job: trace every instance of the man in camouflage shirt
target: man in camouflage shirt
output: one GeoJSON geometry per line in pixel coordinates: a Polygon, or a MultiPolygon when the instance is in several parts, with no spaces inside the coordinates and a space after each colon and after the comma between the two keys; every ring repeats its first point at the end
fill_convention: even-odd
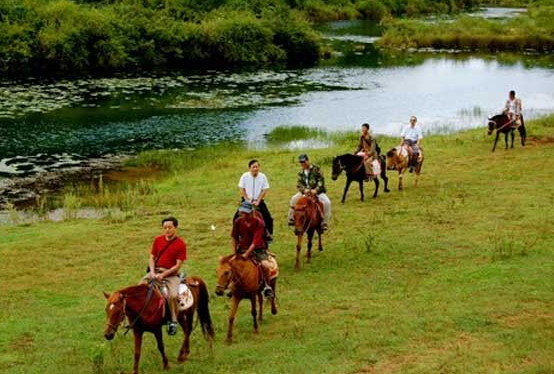
{"type": "Polygon", "coordinates": [[[324,208],[324,213],[322,225],[322,229],[325,230],[328,228],[328,224],[331,214],[331,203],[326,193],[324,178],[320,169],[319,166],[310,163],[308,156],[302,153],[299,157],[299,161],[302,168],[297,175],[297,186],[298,192],[291,198],[288,216],[289,225],[294,225],[294,207],[298,199],[303,195],[307,193],[311,193],[317,196],[322,203],[324,208]]]}

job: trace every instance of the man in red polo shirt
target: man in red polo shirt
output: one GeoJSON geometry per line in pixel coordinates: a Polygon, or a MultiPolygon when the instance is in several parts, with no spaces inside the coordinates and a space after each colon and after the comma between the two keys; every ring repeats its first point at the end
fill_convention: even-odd
{"type": "Polygon", "coordinates": [[[177,218],[169,217],[162,220],[163,234],[155,238],[152,247],[149,263],[150,272],[147,277],[155,280],[158,285],[161,285],[164,279],[167,285],[169,310],[171,314],[171,321],[168,326],[168,335],[175,335],[177,331],[178,290],[180,282],[179,271],[182,264],[186,259],[186,245],[184,241],[176,235],[178,224],[177,218]]]}
{"type": "Polygon", "coordinates": [[[269,261],[269,255],[266,242],[264,241],[265,225],[263,219],[257,216],[254,212],[252,203],[247,201],[243,201],[238,209],[239,217],[233,221],[233,227],[231,235],[233,240],[233,251],[244,258],[248,258],[252,255],[255,260],[262,265],[264,278],[264,287],[262,292],[264,296],[269,298],[274,297],[274,293],[272,289],[269,285],[271,268],[271,262],[269,261]]]}

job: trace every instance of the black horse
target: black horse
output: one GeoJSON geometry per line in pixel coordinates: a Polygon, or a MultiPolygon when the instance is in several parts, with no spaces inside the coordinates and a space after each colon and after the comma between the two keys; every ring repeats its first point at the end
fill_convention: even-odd
{"type": "MultiPolygon", "coordinates": [[[[488,120],[488,135],[491,135],[494,130],[496,130],[496,136],[492,150],[494,152],[501,132],[505,134],[505,141],[506,149],[508,149],[508,133],[512,134],[511,135],[511,148],[515,147],[514,146],[514,140],[515,136],[514,132],[515,128],[510,122],[510,118],[505,114],[499,114],[494,116],[488,120]]],[[[517,128],[520,134],[521,140],[521,145],[525,147],[526,133],[526,128],[525,128],[523,116],[521,114],[520,119],[522,124],[517,128]]]]}
{"type": "MultiPolygon", "coordinates": [[[[353,180],[359,183],[361,198],[362,202],[364,199],[363,183],[366,178],[366,173],[363,161],[363,157],[351,154],[344,154],[339,156],[334,157],[332,161],[332,180],[337,180],[338,177],[343,170],[345,171],[347,179],[343,195],[341,202],[344,203],[348,189],[353,180]]],[[[381,163],[381,171],[380,175],[384,182],[384,192],[391,192],[388,188],[388,178],[386,175],[386,165],[384,156],[380,155],[379,159],[381,163]]],[[[380,183],[376,176],[373,180],[375,184],[375,190],[373,195],[373,199],[377,196],[380,183]]]]}

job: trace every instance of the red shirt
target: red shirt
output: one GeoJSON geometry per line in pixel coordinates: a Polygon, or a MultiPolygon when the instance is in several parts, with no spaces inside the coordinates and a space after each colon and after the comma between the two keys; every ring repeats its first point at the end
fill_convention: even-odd
{"type": "Polygon", "coordinates": [[[151,254],[156,258],[158,257],[161,251],[164,250],[161,257],[156,260],[155,267],[161,267],[169,269],[177,264],[177,260],[185,261],[187,255],[185,242],[181,238],[177,237],[173,239],[169,245],[168,244],[168,240],[163,235],[155,238],[152,247],[151,254]],[[165,250],[164,249],[167,245],[169,246],[165,250]]]}
{"type": "Polygon", "coordinates": [[[253,242],[254,244],[254,249],[258,249],[267,248],[264,239],[265,226],[263,220],[257,217],[249,218],[242,218],[238,217],[233,223],[233,228],[231,236],[238,241],[240,250],[247,250],[253,242]]]}

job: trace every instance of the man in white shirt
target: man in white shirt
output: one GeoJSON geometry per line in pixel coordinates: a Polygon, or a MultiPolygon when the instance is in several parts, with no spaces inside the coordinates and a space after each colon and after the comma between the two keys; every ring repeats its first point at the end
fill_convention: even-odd
{"type": "Polygon", "coordinates": [[[268,234],[266,238],[268,241],[272,241],[273,231],[273,219],[265,203],[264,199],[269,188],[268,180],[265,174],[259,171],[260,167],[259,161],[255,159],[248,162],[249,171],[244,173],[241,177],[238,184],[241,196],[241,201],[246,201],[251,203],[261,214],[268,234]]]}
{"type": "Polygon", "coordinates": [[[410,119],[410,124],[405,126],[401,132],[402,140],[402,145],[407,145],[407,149],[410,157],[409,163],[410,167],[410,172],[412,172],[417,160],[419,153],[420,142],[423,137],[421,128],[417,124],[417,119],[414,115],[410,119]]]}
{"type": "Polygon", "coordinates": [[[516,98],[516,94],[514,90],[511,90],[507,101],[505,105],[504,112],[509,118],[513,122],[513,126],[517,128],[522,124],[521,118],[522,104],[520,99],[516,98]]]}

